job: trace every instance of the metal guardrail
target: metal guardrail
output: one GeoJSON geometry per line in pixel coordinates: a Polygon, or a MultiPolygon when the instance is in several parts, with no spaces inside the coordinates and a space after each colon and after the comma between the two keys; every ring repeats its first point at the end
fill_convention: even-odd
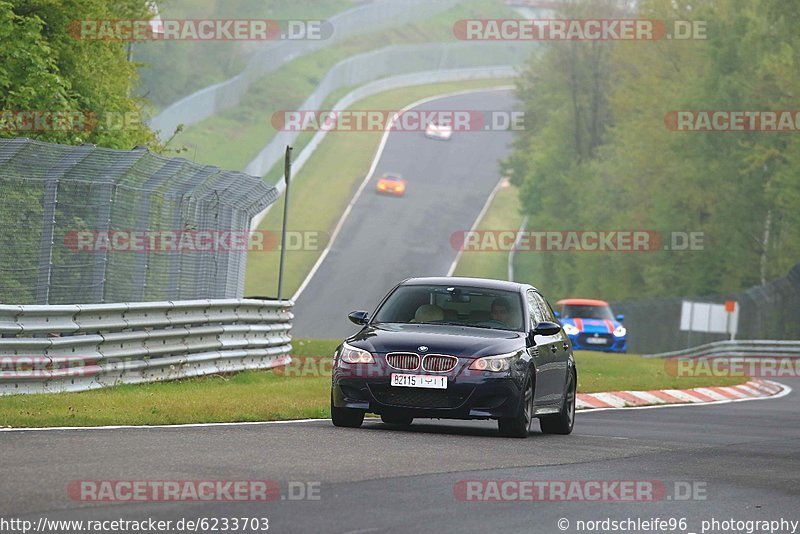
{"type": "Polygon", "coordinates": [[[292,312],[293,303],[289,301],[243,299],[49,306],[31,305],[0,305],[0,395],[87,390],[123,383],[151,382],[248,369],[266,369],[290,363],[292,312]]]}
{"type": "Polygon", "coordinates": [[[765,357],[800,357],[800,341],[790,340],[733,340],[729,341],[720,341],[680,350],[654,354],[644,355],[645,358],[671,358],[732,357],[748,357],[752,358],[765,357]]]}
{"type": "Polygon", "coordinates": [[[292,60],[350,37],[377,31],[389,27],[395,27],[416,20],[424,19],[451,8],[456,4],[456,0],[378,0],[347,10],[332,17],[327,21],[333,29],[331,37],[324,40],[278,41],[267,44],[259,49],[250,59],[241,73],[227,80],[209,86],[174,102],[150,121],[150,126],[157,131],[162,140],[168,139],[180,123],[189,126],[239,104],[244,94],[258,78],[275,71],[292,60]]]}
{"type": "MultiPolygon", "coordinates": [[[[358,101],[369,96],[394,89],[419,85],[471,80],[509,78],[516,76],[517,72],[513,65],[502,66],[424,71],[383,78],[359,87],[341,98],[335,105],[331,106],[331,110],[345,110],[358,101]]],[[[293,162],[292,168],[296,177],[304,165],[311,157],[329,132],[322,130],[315,133],[311,140],[304,146],[293,162]]],[[[251,164],[256,167],[247,167],[260,169],[267,164],[258,160],[263,155],[272,153],[269,157],[273,165],[277,162],[275,154],[279,154],[280,142],[294,144],[299,134],[295,132],[282,132],[278,135],[286,133],[292,137],[282,137],[269,143],[251,164]]],[[[251,231],[255,231],[268,213],[272,205],[265,208],[251,220],[251,231]]],[[[282,177],[274,186],[278,194],[283,194],[285,187],[285,182],[282,177]]]]}
{"type": "MultiPolygon", "coordinates": [[[[319,110],[329,95],[343,88],[369,86],[365,91],[355,90],[348,105],[360,98],[379,92],[373,84],[388,78],[392,81],[380,86],[380,90],[418,84],[513,75],[515,66],[520,65],[533,53],[541,49],[538,43],[522,42],[469,42],[395,45],[350,57],[334,65],[298,109],[303,110],[319,110]],[[400,76],[409,76],[405,80],[400,76]]],[[[245,173],[255,176],[263,176],[277,163],[282,160],[286,145],[293,145],[301,132],[293,131],[279,131],[246,166],[245,173]]],[[[278,191],[283,192],[280,180],[276,185],[278,191]]]]}

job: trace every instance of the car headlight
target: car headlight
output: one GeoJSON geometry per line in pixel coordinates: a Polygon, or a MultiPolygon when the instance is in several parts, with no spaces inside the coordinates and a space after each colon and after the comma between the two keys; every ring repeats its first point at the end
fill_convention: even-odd
{"type": "Polygon", "coordinates": [[[563,329],[566,334],[572,336],[572,335],[576,335],[580,332],[579,329],[575,326],[571,324],[565,324],[564,326],[563,324],[563,329]]]}
{"type": "Polygon", "coordinates": [[[613,334],[616,337],[624,337],[626,334],[626,329],[624,326],[620,325],[614,329],[613,334]]]}
{"type": "Polygon", "coordinates": [[[479,371],[502,372],[508,371],[512,365],[518,358],[520,351],[511,353],[482,357],[475,360],[470,364],[469,369],[479,371]]]}
{"type": "Polygon", "coordinates": [[[376,363],[371,353],[365,350],[354,347],[346,343],[343,343],[340,353],[340,361],[351,364],[369,364],[376,363]]]}

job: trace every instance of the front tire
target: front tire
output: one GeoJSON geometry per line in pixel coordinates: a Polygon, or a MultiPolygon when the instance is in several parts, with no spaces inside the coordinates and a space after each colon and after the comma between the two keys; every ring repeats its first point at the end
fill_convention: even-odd
{"type": "Polygon", "coordinates": [[[506,437],[521,438],[526,438],[528,437],[533,417],[533,381],[529,379],[523,395],[522,405],[518,415],[514,417],[498,419],[498,427],[501,435],[506,437]]]}
{"type": "Polygon", "coordinates": [[[565,398],[561,409],[559,413],[555,415],[540,418],[540,423],[541,431],[545,434],[554,434],[567,435],[571,433],[574,427],[576,396],[576,381],[574,372],[570,372],[565,398]]]}
{"type": "Polygon", "coordinates": [[[365,414],[363,411],[346,408],[339,408],[333,405],[333,395],[331,392],[331,418],[334,426],[352,428],[358,428],[362,425],[365,414]]]}

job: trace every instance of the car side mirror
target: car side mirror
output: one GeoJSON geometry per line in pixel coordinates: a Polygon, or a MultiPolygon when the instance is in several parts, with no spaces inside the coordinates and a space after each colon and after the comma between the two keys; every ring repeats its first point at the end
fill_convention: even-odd
{"type": "Polygon", "coordinates": [[[558,334],[561,330],[560,325],[552,322],[544,321],[537,324],[533,331],[533,335],[538,335],[549,336],[558,334]]]}
{"type": "Polygon", "coordinates": [[[353,323],[357,325],[363,325],[367,324],[369,317],[369,313],[365,311],[354,311],[348,314],[348,319],[353,323]]]}
{"type": "Polygon", "coordinates": [[[616,320],[619,322],[623,322],[625,316],[623,314],[619,314],[617,315],[616,316],[616,320]]]}
{"type": "Polygon", "coordinates": [[[535,328],[529,332],[528,337],[528,342],[529,346],[535,345],[534,338],[536,335],[549,336],[555,335],[559,333],[561,329],[560,325],[552,322],[544,321],[537,324],[535,328]]]}

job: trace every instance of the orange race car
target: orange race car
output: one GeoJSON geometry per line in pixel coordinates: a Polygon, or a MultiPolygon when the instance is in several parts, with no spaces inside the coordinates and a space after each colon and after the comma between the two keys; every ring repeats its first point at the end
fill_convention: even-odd
{"type": "Polygon", "coordinates": [[[401,175],[394,173],[385,173],[378,178],[376,191],[379,193],[388,194],[398,196],[402,196],[405,194],[406,186],[406,181],[401,175]]]}

